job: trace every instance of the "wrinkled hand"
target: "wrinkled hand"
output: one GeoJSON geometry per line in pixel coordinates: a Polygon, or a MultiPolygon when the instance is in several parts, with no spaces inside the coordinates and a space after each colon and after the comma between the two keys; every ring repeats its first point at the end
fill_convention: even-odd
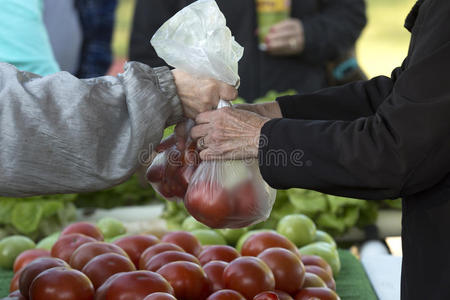
{"type": "Polygon", "coordinates": [[[268,34],[265,39],[265,43],[267,48],[267,52],[273,55],[278,55],[282,56],[291,55],[295,55],[299,54],[303,51],[304,47],[305,38],[304,37],[304,32],[302,23],[299,19],[291,18],[274,25],[270,30],[268,34]]]}
{"type": "Polygon", "coordinates": [[[205,160],[220,159],[235,159],[256,158],[258,155],[260,131],[264,124],[270,119],[249,111],[226,107],[217,110],[205,112],[198,115],[196,119],[197,125],[191,129],[191,137],[197,139],[197,147],[201,150],[200,155],[201,159],[205,160]]]}
{"type": "Polygon", "coordinates": [[[233,87],[225,83],[212,79],[205,79],[196,77],[180,70],[176,69],[172,71],[177,89],[177,92],[183,106],[185,116],[193,119],[200,113],[216,108],[220,99],[230,101],[237,98],[237,90],[233,87]]]}
{"type": "Polygon", "coordinates": [[[251,104],[237,104],[233,106],[234,108],[253,112],[261,116],[266,117],[271,119],[276,118],[282,118],[282,115],[280,107],[278,103],[279,102],[274,101],[272,102],[263,103],[251,104]]]}

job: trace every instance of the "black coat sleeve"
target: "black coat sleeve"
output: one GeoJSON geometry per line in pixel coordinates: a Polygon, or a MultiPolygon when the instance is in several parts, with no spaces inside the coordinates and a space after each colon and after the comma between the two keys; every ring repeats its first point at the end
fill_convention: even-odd
{"type": "MultiPolygon", "coordinates": [[[[279,188],[297,187],[317,190],[327,193],[357,198],[374,199],[394,198],[414,194],[434,186],[448,174],[450,169],[450,159],[448,154],[450,150],[450,90],[448,72],[450,68],[450,28],[447,21],[450,10],[450,3],[443,0],[428,2],[433,10],[423,15],[434,15],[431,19],[424,20],[413,31],[413,44],[409,53],[407,66],[394,83],[391,92],[386,95],[374,114],[352,120],[336,120],[274,119],[265,124],[261,132],[260,156],[261,172],[265,180],[274,187],[279,188]]],[[[354,95],[362,101],[383,95],[382,88],[376,86],[376,81],[370,81],[354,95]]],[[[344,93],[339,93],[340,89],[328,94],[338,100],[344,93]]]]}
{"type": "Polygon", "coordinates": [[[129,47],[129,60],[142,62],[152,67],[161,66],[166,66],[166,63],[160,58],[158,56],[150,43],[152,37],[162,24],[166,21],[182,8],[186,5],[186,1],[182,0],[138,0],[135,7],[133,23],[129,47]]]}
{"type": "Polygon", "coordinates": [[[303,52],[302,57],[312,63],[320,63],[337,58],[353,47],[362,30],[366,24],[365,4],[365,0],[320,0],[321,5],[318,12],[309,16],[307,16],[301,19],[304,28],[305,40],[305,48],[303,52]]]}

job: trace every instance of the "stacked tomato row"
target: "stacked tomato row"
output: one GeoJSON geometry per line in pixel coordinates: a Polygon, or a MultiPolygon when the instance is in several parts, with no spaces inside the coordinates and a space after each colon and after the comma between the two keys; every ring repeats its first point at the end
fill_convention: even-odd
{"type": "Polygon", "coordinates": [[[301,256],[294,244],[284,237],[274,232],[263,232],[252,235],[243,245],[240,253],[230,246],[202,246],[192,234],[182,231],[168,233],[160,239],[152,235],[136,235],[122,237],[112,243],[103,242],[103,238],[98,228],[92,224],[81,222],[68,226],[49,252],[44,250],[28,250],[17,257],[14,268],[15,276],[11,283],[11,293],[8,299],[54,300],[114,300],[118,299],[143,300],[205,300],[266,300],[340,299],[335,292],[335,283],[330,266],[318,256],[301,256]]]}

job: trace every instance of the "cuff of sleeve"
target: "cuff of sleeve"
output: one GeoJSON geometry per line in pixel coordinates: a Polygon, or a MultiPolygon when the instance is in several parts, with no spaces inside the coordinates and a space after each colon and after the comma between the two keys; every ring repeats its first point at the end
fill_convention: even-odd
{"type": "Polygon", "coordinates": [[[313,101],[317,99],[316,98],[315,94],[311,94],[307,95],[303,95],[287,96],[277,98],[276,101],[278,102],[283,118],[294,119],[317,119],[321,114],[321,110],[324,110],[324,108],[317,105],[318,101],[313,101]]]}
{"type": "Polygon", "coordinates": [[[273,119],[265,123],[261,129],[260,135],[258,156],[260,171],[263,178],[270,186],[274,188],[278,188],[278,186],[274,176],[272,176],[273,173],[271,167],[269,153],[273,149],[273,145],[270,143],[273,141],[272,136],[272,130],[281,119],[282,121],[281,117],[277,119],[273,119]]]}
{"type": "Polygon", "coordinates": [[[180,99],[177,94],[177,90],[172,73],[168,67],[159,67],[153,69],[158,79],[159,86],[162,92],[166,98],[169,102],[172,109],[172,113],[167,121],[166,126],[169,126],[181,122],[183,119],[183,110],[180,99]]]}

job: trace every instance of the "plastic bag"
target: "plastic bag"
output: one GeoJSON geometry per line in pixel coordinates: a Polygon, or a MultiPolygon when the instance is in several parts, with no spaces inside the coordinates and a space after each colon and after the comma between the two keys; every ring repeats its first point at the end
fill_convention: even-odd
{"type": "Polygon", "coordinates": [[[182,201],[188,188],[189,181],[200,163],[200,159],[197,151],[196,142],[189,137],[189,132],[195,123],[191,120],[187,120],[184,124],[179,125],[182,129],[177,128],[176,132],[171,135],[160,143],[156,149],[158,153],[147,170],[146,177],[156,191],[166,199],[170,201],[182,201]],[[180,130],[183,133],[179,135],[180,130]]]}
{"type": "MultiPolygon", "coordinates": [[[[158,55],[172,66],[198,76],[214,78],[235,86],[239,86],[238,62],[243,53],[243,49],[234,39],[226,25],[226,20],[214,0],[199,0],[181,10],[170,19],[156,32],[151,41],[158,55]]],[[[222,161],[204,161],[199,164],[188,183],[187,191],[184,197],[184,204],[191,215],[199,221],[213,228],[235,228],[244,227],[267,219],[275,200],[276,191],[268,186],[261,176],[257,159],[247,161],[236,160],[222,161]]],[[[228,102],[220,101],[219,106],[229,106],[228,102]]],[[[170,176],[170,172],[166,171],[166,176],[170,176]]]]}

